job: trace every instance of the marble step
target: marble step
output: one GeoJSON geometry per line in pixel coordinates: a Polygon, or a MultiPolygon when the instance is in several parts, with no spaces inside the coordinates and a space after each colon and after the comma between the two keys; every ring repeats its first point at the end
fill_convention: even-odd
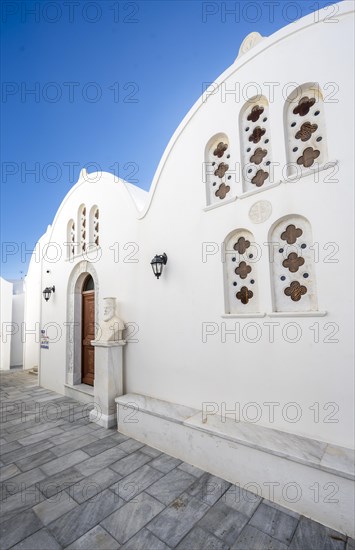
{"type": "Polygon", "coordinates": [[[355,454],[354,450],[286,432],[249,423],[234,420],[230,418],[223,418],[217,414],[202,415],[202,411],[181,405],[138,394],[131,393],[116,398],[116,403],[133,410],[137,410],[207,433],[218,436],[229,441],[247,446],[315,468],[355,481],[355,454]]]}

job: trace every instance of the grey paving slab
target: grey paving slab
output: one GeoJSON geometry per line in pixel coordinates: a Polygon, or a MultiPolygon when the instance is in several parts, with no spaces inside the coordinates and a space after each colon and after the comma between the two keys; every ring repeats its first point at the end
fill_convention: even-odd
{"type": "Polygon", "coordinates": [[[162,454],[162,451],[158,451],[160,450],[154,448],[147,445],[144,445],[144,446],[140,448],[140,452],[142,452],[154,458],[162,454]]]}
{"type": "Polygon", "coordinates": [[[208,505],[186,494],[182,495],[161,512],[158,516],[147,525],[147,528],[161,540],[171,547],[174,548],[192,528],[206,513],[209,509],[208,505]]]}
{"type": "Polygon", "coordinates": [[[40,441],[49,439],[51,437],[56,436],[60,434],[62,434],[62,430],[59,428],[53,428],[36,434],[28,435],[18,440],[20,444],[25,446],[40,442],[40,441]]]}
{"type": "Polygon", "coordinates": [[[5,443],[1,445],[0,450],[0,454],[1,456],[5,455],[5,454],[17,449],[22,448],[22,446],[16,441],[15,441],[8,443],[7,443],[4,439],[5,443]]]}
{"type": "Polygon", "coordinates": [[[51,451],[55,456],[60,457],[78,449],[84,450],[84,446],[88,445],[98,440],[92,435],[88,435],[86,434],[76,438],[68,441],[59,445],[51,447],[51,451]]]}
{"type": "Polygon", "coordinates": [[[244,550],[355,550],[353,540],[276,504],[239,489],[225,481],[124,435],[113,429],[107,430],[88,421],[88,406],[39,387],[33,381],[38,379],[18,370],[9,374],[0,373],[2,383],[0,390],[6,410],[2,416],[0,449],[1,454],[2,494],[0,522],[4,540],[0,548],[47,549],[66,548],[92,550],[123,548],[127,550],[169,550],[177,547],[181,550],[226,550],[230,548],[244,550]],[[103,527],[104,522],[110,524],[111,534],[103,527]]]}
{"type": "Polygon", "coordinates": [[[180,469],[192,475],[197,478],[201,477],[205,472],[202,470],[196,467],[185,462],[182,462],[178,467],[178,469],[180,469]]]}
{"type": "Polygon", "coordinates": [[[227,490],[231,484],[224,480],[220,478],[206,472],[199,478],[195,482],[188,490],[188,494],[195,497],[205,503],[209,505],[213,505],[227,490]]]}
{"type": "Polygon", "coordinates": [[[9,464],[9,465],[2,467],[0,471],[0,482],[5,481],[11,478],[16,475],[21,473],[21,470],[15,465],[17,464],[9,464]]]}
{"type": "Polygon", "coordinates": [[[112,448],[86,460],[77,465],[77,469],[84,475],[87,476],[91,475],[115,462],[127,455],[117,446],[112,448]]]}
{"type": "Polygon", "coordinates": [[[40,490],[46,498],[50,498],[59,493],[67,489],[74,484],[81,481],[83,479],[84,475],[76,469],[75,466],[64,471],[48,477],[46,479],[39,483],[39,488],[40,490]]]}
{"type": "Polygon", "coordinates": [[[38,453],[17,461],[16,462],[17,466],[23,471],[27,471],[33,468],[41,466],[46,463],[54,460],[56,457],[51,450],[47,449],[38,453]]]}
{"type": "Polygon", "coordinates": [[[160,479],[152,485],[146,489],[146,492],[160,501],[164,504],[168,505],[187,489],[191,485],[194,483],[196,478],[182,470],[174,469],[160,479]]]}
{"type": "Polygon", "coordinates": [[[42,441],[42,442],[29,446],[24,447],[22,446],[19,448],[8,453],[2,455],[1,459],[6,465],[12,462],[16,462],[26,457],[31,456],[49,448],[53,447],[53,443],[49,441],[42,441]]]}
{"type": "MultiPolygon", "coordinates": [[[[12,434],[16,432],[20,432],[24,430],[28,430],[28,429],[37,425],[35,412],[30,414],[26,414],[26,416],[21,415],[17,418],[10,421],[2,424],[2,429],[6,429],[6,433],[12,434]]],[[[30,433],[32,432],[27,432],[30,433]]]]}
{"type": "Polygon", "coordinates": [[[290,509],[280,505],[278,503],[264,499],[263,502],[267,505],[275,508],[280,511],[289,515],[299,520],[301,516],[300,515],[300,514],[290,509]]]}
{"type": "MultiPolygon", "coordinates": [[[[247,525],[242,532],[235,543],[231,546],[231,550],[287,550],[288,546],[274,539],[268,535],[249,525],[247,525]]],[[[319,547],[306,546],[301,549],[304,550],[323,550],[323,548],[319,547]]]]}
{"type": "Polygon", "coordinates": [[[41,432],[55,428],[60,427],[67,422],[66,421],[65,419],[58,419],[60,420],[43,423],[38,422],[40,421],[35,421],[34,425],[30,427],[26,427],[27,431],[31,434],[41,433],[41,432]]]}
{"type": "Polygon", "coordinates": [[[86,453],[91,456],[94,456],[117,445],[116,441],[110,437],[104,437],[106,438],[98,439],[96,437],[94,442],[89,442],[84,446],[82,446],[82,450],[86,453]]]}
{"type": "Polygon", "coordinates": [[[197,526],[192,529],[184,539],[180,542],[176,548],[178,550],[228,550],[229,546],[224,542],[216,537],[212,534],[204,530],[201,527],[197,526]]]}
{"type": "Polygon", "coordinates": [[[152,460],[152,457],[139,451],[137,451],[129,455],[110,465],[110,469],[111,468],[123,476],[125,476],[131,473],[148,462],[152,460]]]}
{"type": "Polygon", "coordinates": [[[156,470],[148,465],[144,465],[133,473],[114,484],[111,488],[117,495],[127,501],[129,501],[145,490],[164,475],[163,473],[156,470]]]}
{"type": "Polygon", "coordinates": [[[28,537],[43,527],[41,522],[31,510],[26,510],[17,515],[15,515],[0,525],[0,546],[2,550],[7,550],[22,540],[28,537]]]}
{"type": "Polygon", "coordinates": [[[244,489],[242,489],[237,485],[233,485],[222,495],[221,499],[224,503],[243,514],[249,517],[251,517],[254,512],[261,502],[262,498],[244,489]]]}
{"type": "Polygon", "coordinates": [[[112,514],[101,523],[102,527],[106,530],[117,540],[122,544],[126,542],[158,514],[164,509],[164,505],[146,493],[143,492],[130,502],[127,503],[118,510],[112,514]]]}
{"type": "Polygon", "coordinates": [[[228,506],[223,501],[219,501],[215,503],[199,523],[199,526],[205,530],[210,532],[217,537],[223,540],[226,544],[230,545],[233,544],[247,523],[249,518],[239,512],[228,506]]]}
{"type": "Polygon", "coordinates": [[[81,450],[77,450],[72,452],[44,464],[41,468],[44,473],[49,476],[67,469],[70,467],[83,462],[90,456],[81,450]]]}
{"type": "Polygon", "coordinates": [[[77,502],[67,493],[64,490],[53,497],[49,499],[45,499],[41,502],[32,507],[33,511],[41,521],[43,525],[47,525],[60,517],[69,511],[73,509],[78,506],[77,502]]]}
{"type": "Polygon", "coordinates": [[[0,491],[3,499],[3,495],[12,494],[24,490],[28,487],[44,479],[46,476],[38,467],[33,469],[19,474],[7,480],[0,484],[0,491]]]}
{"type": "Polygon", "coordinates": [[[108,533],[99,525],[98,525],[86,533],[66,548],[66,550],[116,550],[120,548],[119,543],[108,533]]]}
{"type": "Polygon", "coordinates": [[[111,514],[123,505],[124,501],[116,496],[111,490],[105,490],[100,495],[100,497],[92,501],[88,501],[76,507],[48,525],[49,530],[62,546],[67,546],[79,538],[98,524],[105,518],[111,514]]]}
{"type": "Polygon", "coordinates": [[[175,458],[164,453],[161,454],[161,455],[156,458],[152,460],[151,465],[153,467],[164,473],[167,473],[181,464],[181,461],[175,458]]]}
{"type": "Polygon", "coordinates": [[[51,534],[45,529],[41,529],[32,535],[26,538],[22,541],[16,545],[12,547],[12,550],[61,550],[61,547],[51,534]]]}
{"type": "Polygon", "coordinates": [[[121,478],[120,474],[108,468],[100,470],[91,476],[83,478],[81,481],[76,483],[66,490],[76,502],[81,503],[86,501],[86,500],[98,498],[99,493],[108,488],[121,478]]]}
{"type": "Polygon", "coordinates": [[[128,439],[121,443],[119,444],[119,448],[125,452],[127,454],[132,453],[144,446],[144,444],[140,442],[133,439],[128,439]]]}
{"type": "Polygon", "coordinates": [[[1,494],[1,506],[0,523],[5,521],[25,510],[41,502],[44,498],[44,497],[39,489],[38,483],[25,488],[12,495],[9,488],[9,494],[1,494]]]}
{"type": "Polygon", "coordinates": [[[31,437],[31,433],[30,435],[25,428],[20,431],[13,432],[11,433],[7,433],[3,432],[3,436],[6,440],[8,443],[19,440],[18,441],[22,444],[22,442],[21,438],[31,437]]]}
{"type": "Polygon", "coordinates": [[[117,433],[116,430],[112,429],[108,429],[101,427],[94,423],[91,423],[86,426],[94,433],[94,434],[97,439],[102,439],[113,436],[117,433]],[[91,428],[94,424],[95,428],[91,428]]]}
{"type": "Polygon", "coordinates": [[[285,544],[289,545],[298,523],[297,519],[280,511],[274,507],[273,508],[262,502],[254,514],[250,521],[250,525],[254,527],[285,544]]]}
{"type": "Polygon", "coordinates": [[[118,443],[121,443],[130,439],[129,437],[116,431],[114,435],[110,436],[113,439],[118,443]]]}
{"type": "Polygon", "coordinates": [[[343,535],[318,523],[307,518],[302,517],[299,522],[289,548],[292,550],[303,550],[308,547],[325,550],[345,550],[346,537],[343,535]]]}
{"type": "Polygon", "coordinates": [[[147,549],[156,550],[170,550],[168,546],[157,538],[155,535],[145,528],[143,528],[126,543],[120,548],[123,550],[149,550],[147,549]]]}
{"type": "Polygon", "coordinates": [[[77,427],[74,423],[71,430],[65,431],[62,428],[60,435],[56,435],[50,438],[51,443],[55,445],[60,445],[69,441],[77,438],[86,434],[94,435],[92,431],[86,423],[84,426],[77,427]]]}

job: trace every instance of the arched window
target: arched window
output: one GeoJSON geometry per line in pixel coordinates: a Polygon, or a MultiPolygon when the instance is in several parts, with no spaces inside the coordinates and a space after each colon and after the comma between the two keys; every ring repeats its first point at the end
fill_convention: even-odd
{"type": "Polygon", "coordinates": [[[259,257],[258,248],[250,231],[243,229],[235,230],[224,242],[225,250],[224,266],[225,274],[225,290],[226,314],[246,314],[259,312],[259,308],[258,285],[256,263],[259,257]]]}
{"type": "Polygon", "coordinates": [[[224,134],[218,134],[209,140],[205,150],[205,169],[206,199],[207,205],[212,205],[217,203],[221,203],[224,199],[232,198],[232,178],[231,173],[232,161],[228,137],[224,134]]]}
{"type": "Polygon", "coordinates": [[[85,280],[83,285],[82,292],[92,291],[95,290],[94,281],[91,275],[88,275],[88,276],[85,280]]]}
{"type": "Polygon", "coordinates": [[[304,84],[295,90],[286,100],[284,114],[286,149],[287,153],[288,175],[299,174],[305,169],[322,164],[326,161],[326,145],[325,124],[323,96],[318,84],[304,84]]]}
{"type": "Polygon", "coordinates": [[[93,246],[99,246],[100,239],[99,238],[99,209],[96,205],[91,208],[90,213],[90,244],[93,246]]]}
{"type": "Polygon", "coordinates": [[[78,253],[82,253],[86,251],[87,232],[86,221],[86,206],[82,204],[79,208],[78,215],[78,220],[79,234],[78,239],[80,239],[79,244],[79,249],[78,253]]]}
{"type": "Polygon", "coordinates": [[[243,191],[246,192],[260,188],[272,182],[270,177],[271,151],[269,124],[269,105],[267,99],[263,96],[259,96],[249,100],[243,107],[240,114],[239,121],[241,152],[241,157],[243,184],[243,191]]]}
{"type": "Polygon", "coordinates": [[[68,259],[73,258],[75,255],[75,224],[74,220],[70,219],[68,223],[67,228],[67,247],[68,247],[67,251],[67,255],[68,259]]]}
{"type": "Polygon", "coordinates": [[[276,223],[271,232],[269,246],[271,272],[273,291],[273,307],[274,311],[286,312],[317,311],[317,302],[314,266],[314,256],[312,250],[312,233],[310,223],[303,216],[293,215],[287,217],[276,223]]]}

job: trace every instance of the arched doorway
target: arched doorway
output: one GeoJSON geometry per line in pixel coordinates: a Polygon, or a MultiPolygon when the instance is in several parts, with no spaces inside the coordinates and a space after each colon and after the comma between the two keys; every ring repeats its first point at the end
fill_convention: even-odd
{"type": "Polygon", "coordinates": [[[91,275],[88,275],[84,281],[82,289],[82,321],[81,325],[82,329],[82,346],[81,361],[82,383],[94,386],[95,370],[95,357],[94,348],[91,344],[91,341],[95,339],[95,290],[94,281],[91,275]]]}
{"type": "MultiPolygon", "coordinates": [[[[99,297],[100,288],[98,276],[94,267],[89,261],[80,261],[73,269],[68,280],[67,299],[67,320],[66,324],[67,330],[67,351],[66,374],[66,386],[74,388],[77,385],[84,384],[82,373],[83,331],[83,292],[90,291],[94,293],[93,307],[94,317],[94,328],[98,327],[99,297]],[[90,283],[89,275],[93,279],[90,283]]],[[[94,334],[90,341],[96,339],[94,334]]]]}

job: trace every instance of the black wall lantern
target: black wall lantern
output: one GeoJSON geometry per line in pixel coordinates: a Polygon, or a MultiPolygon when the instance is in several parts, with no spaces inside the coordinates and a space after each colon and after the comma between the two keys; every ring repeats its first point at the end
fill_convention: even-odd
{"type": "Polygon", "coordinates": [[[52,292],[54,293],[55,291],[55,286],[51,286],[53,287],[46,287],[43,292],[43,295],[46,302],[48,302],[48,301],[50,297],[52,292]]]}
{"type": "Polygon", "coordinates": [[[163,266],[166,265],[168,259],[166,253],[161,254],[163,255],[157,255],[152,259],[151,264],[153,271],[154,274],[158,280],[161,275],[163,270],[163,266]]]}

